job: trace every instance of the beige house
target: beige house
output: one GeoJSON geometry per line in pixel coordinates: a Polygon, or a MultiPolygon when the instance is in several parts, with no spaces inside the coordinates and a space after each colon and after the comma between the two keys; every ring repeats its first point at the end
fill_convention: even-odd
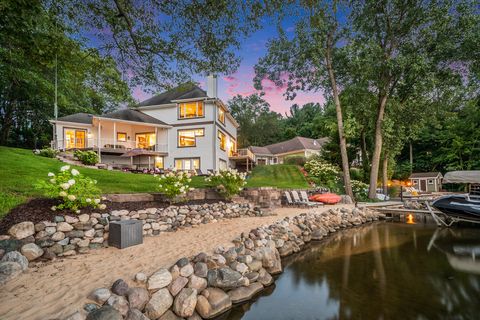
{"type": "Polygon", "coordinates": [[[437,192],[441,190],[442,186],[442,181],[443,177],[440,172],[426,172],[422,173],[412,173],[409,179],[413,187],[417,190],[421,192],[437,192]]]}

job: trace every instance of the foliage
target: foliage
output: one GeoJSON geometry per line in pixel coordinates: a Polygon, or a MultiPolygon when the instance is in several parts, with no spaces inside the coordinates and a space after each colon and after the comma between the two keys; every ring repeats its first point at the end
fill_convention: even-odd
{"type": "Polygon", "coordinates": [[[368,184],[365,183],[354,179],[351,180],[352,186],[352,190],[356,201],[367,201],[368,199],[368,184]]]}
{"type": "Polygon", "coordinates": [[[236,169],[230,169],[225,170],[221,170],[218,172],[212,173],[207,177],[205,178],[206,182],[210,182],[215,186],[217,190],[224,198],[229,199],[240,192],[246,184],[246,174],[238,172],[236,169]]]}
{"type": "Polygon", "coordinates": [[[314,181],[317,186],[324,187],[328,188],[332,190],[338,190],[338,183],[340,180],[340,171],[338,167],[331,164],[317,157],[308,160],[305,164],[304,168],[308,173],[310,178],[314,181]]]}
{"type": "Polygon", "coordinates": [[[291,155],[293,156],[286,156],[284,159],[284,163],[287,164],[302,166],[304,166],[307,160],[305,156],[295,155],[291,155]]]}
{"type": "Polygon", "coordinates": [[[69,209],[79,213],[79,209],[89,206],[94,208],[105,209],[105,205],[100,203],[100,191],[96,185],[97,181],[83,175],[75,168],[71,169],[69,165],[66,165],[61,167],[57,174],[50,172],[48,173],[49,181],[40,181],[36,186],[44,191],[45,195],[54,198],[60,198],[62,203],[56,207],[52,207],[52,210],[61,209],[59,210],[69,209]]]}
{"type": "Polygon", "coordinates": [[[165,195],[171,202],[180,202],[184,200],[184,197],[188,191],[192,190],[194,189],[189,186],[192,181],[190,173],[185,171],[181,171],[173,170],[172,172],[166,173],[159,176],[160,183],[158,187],[161,193],[165,195]]]}
{"type": "MultiPolygon", "coordinates": [[[[355,180],[362,181],[364,176],[363,170],[359,168],[351,168],[350,170],[350,174],[353,182],[353,180],[355,180]]],[[[353,189],[353,186],[352,187],[353,189]]]]}
{"type": "Polygon", "coordinates": [[[99,158],[96,152],[94,151],[86,151],[76,150],[74,153],[75,158],[82,162],[82,164],[87,165],[94,165],[98,163],[99,162],[99,158]]]}
{"type": "Polygon", "coordinates": [[[59,151],[49,147],[45,147],[45,148],[38,150],[34,150],[34,154],[44,157],[51,158],[55,158],[59,153],[59,151]]]}

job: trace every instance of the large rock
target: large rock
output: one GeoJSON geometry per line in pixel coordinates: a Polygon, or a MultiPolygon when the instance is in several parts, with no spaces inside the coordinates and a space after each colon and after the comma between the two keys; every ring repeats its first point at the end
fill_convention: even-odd
{"type": "Polygon", "coordinates": [[[172,296],[176,296],[187,284],[189,280],[185,277],[180,276],[173,280],[168,287],[169,290],[172,295],[172,296]]]}
{"type": "Polygon", "coordinates": [[[26,222],[22,222],[14,225],[8,230],[8,232],[13,238],[18,239],[23,239],[35,234],[35,226],[33,222],[27,221],[26,222]]]}
{"type": "Polygon", "coordinates": [[[194,270],[191,264],[188,264],[180,268],[180,275],[184,277],[188,277],[193,274],[194,270]]]}
{"type": "Polygon", "coordinates": [[[173,306],[173,310],[178,316],[183,317],[188,317],[193,315],[197,301],[197,290],[192,288],[183,288],[180,292],[175,298],[173,306]]]}
{"type": "Polygon", "coordinates": [[[20,274],[22,273],[22,266],[16,262],[12,261],[3,261],[5,262],[0,262],[0,285],[2,285],[6,283],[16,277],[20,274]]]}
{"type": "Polygon", "coordinates": [[[96,302],[101,305],[103,305],[110,297],[112,293],[111,293],[109,289],[105,288],[98,288],[91,292],[88,298],[96,302]]]}
{"type": "Polygon", "coordinates": [[[129,290],[129,287],[127,283],[122,279],[117,279],[113,284],[111,290],[113,293],[121,296],[125,296],[129,290]]]}
{"type": "Polygon", "coordinates": [[[1,261],[4,262],[10,261],[11,262],[15,262],[19,264],[21,267],[23,272],[24,271],[28,269],[28,259],[19,252],[17,251],[12,251],[7,253],[3,256],[1,261]]]}
{"type": "Polygon", "coordinates": [[[195,275],[192,275],[189,280],[188,283],[188,287],[191,288],[198,290],[196,291],[198,292],[202,292],[207,286],[207,281],[205,278],[199,277],[195,275]]]}
{"type": "Polygon", "coordinates": [[[128,292],[128,299],[130,307],[136,309],[143,310],[149,299],[149,295],[148,291],[144,288],[138,287],[133,287],[135,288],[131,288],[128,292]]]}
{"type": "Polygon", "coordinates": [[[224,268],[209,270],[207,278],[209,286],[221,288],[226,289],[230,289],[235,288],[241,285],[242,276],[239,272],[235,271],[228,267],[222,267],[224,268]]]}
{"type": "Polygon", "coordinates": [[[170,272],[166,269],[163,268],[152,274],[148,280],[147,287],[150,290],[154,290],[163,288],[167,286],[171,283],[172,279],[172,276],[170,272]]]}
{"type": "Polygon", "coordinates": [[[279,253],[277,249],[276,248],[266,247],[262,247],[257,250],[262,256],[262,266],[271,274],[277,274],[282,272],[281,258],[279,253]]]}
{"type": "Polygon", "coordinates": [[[66,222],[59,222],[57,225],[56,230],[59,231],[64,232],[68,232],[73,230],[73,226],[66,222]]]}
{"type": "Polygon", "coordinates": [[[126,317],[125,320],[149,320],[140,310],[131,308],[128,312],[126,317]]]}
{"type": "Polygon", "coordinates": [[[205,319],[209,319],[215,317],[220,314],[230,309],[232,305],[230,297],[223,290],[216,288],[207,288],[197,298],[197,303],[195,309],[201,317],[205,319]]]}
{"type": "Polygon", "coordinates": [[[106,305],[88,314],[87,319],[88,320],[123,320],[122,314],[112,307],[112,306],[106,305]]]}
{"type": "Polygon", "coordinates": [[[30,261],[34,260],[42,256],[44,252],[44,250],[34,243],[29,243],[22,246],[21,251],[22,254],[30,261]]]}
{"type": "Polygon", "coordinates": [[[194,268],[194,273],[196,276],[205,278],[207,277],[208,269],[207,264],[203,262],[196,262],[194,268]]]}
{"type": "Polygon", "coordinates": [[[267,286],[271,285],[274,281],[273,277],[264,269],[260,269],[258,273],[259,275],[257,281],[261,283],[263,286],[267,286]]]}
{"type": "Polygon", "coordinates": [[[246,301],[252,298],[255,294],[259,292],[263,289],[263,285],[258,282],[256,282],[251,284],[247,287],[240,287],[232,290],[228,292],[228,294],[233,304],[234,303],[238,303],[246,301]]]}
{"type": "Polygon", "coordinates": [[[167,310],[158,320],[183,320],[185,319],[178,316],[172,311],[171,310],[167,310]]]}
{"type": "Polygon", "coordinates": [[[173,298],[167,288],[163,288],[158,291],[154,293],[147,304],[145,308],[145,313],[148,318],[153,319],[157,319],[163,315],[173,304],[173,298]]]}
{"type": "Polygon", "coordinates": [[[126,316],[127,313],[129,309],[129,306],[128,302],[125,297],[112,294],[106,303],[111,306],[119,312],[122,316],[126,316]]]}

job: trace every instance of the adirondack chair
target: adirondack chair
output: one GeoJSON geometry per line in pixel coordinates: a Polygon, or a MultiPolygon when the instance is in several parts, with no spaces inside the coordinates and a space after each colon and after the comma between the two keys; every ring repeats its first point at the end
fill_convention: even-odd
{"type": "Polygon", "coordinates": [[[287,205],[292,206],[294,205],[294,202],[293,202],[289,192],[287,191],[285,191],[284,194],[286,199],[287,205]]]}
{"type": "Polygon", "coordinates": [[[323,203],[310,201],[306,192],[306,191],[301,190],[300,193],[301,198],[307,205],[312,206],[323,206],[323,203]]]}
{"type": "Polygon", "coordinates": [[[299,195],[297,191],[295,190],[291,191],[291,193],[295,204],[296,204],[300,206],[308,206],[308,203],[302,200],[299,195]]]}

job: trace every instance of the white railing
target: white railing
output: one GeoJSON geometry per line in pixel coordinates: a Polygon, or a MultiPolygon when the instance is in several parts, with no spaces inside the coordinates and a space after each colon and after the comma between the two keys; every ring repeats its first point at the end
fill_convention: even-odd
{"type": "Polygon", "coordinates": [[[131,141],[123,142],[113,139],[99,139],[101,140],[90,138],[85,140],[83,147],[81,141],[77,141],[77,144],[73,145],[68,142],[70,141],[62,140],[52,141],[51,144],[52,148],[59,150],[74,149],[93,149],[95,150],[99,148],[102,150],[108,149],[110,151],[116,151],[120,152],[123,150],[127,151],[133,149],[145,149],[153,151],[162,152],[168,152],[168,144],[157,144],[149,146],[140,147],[135,141],[131,141]]]}

